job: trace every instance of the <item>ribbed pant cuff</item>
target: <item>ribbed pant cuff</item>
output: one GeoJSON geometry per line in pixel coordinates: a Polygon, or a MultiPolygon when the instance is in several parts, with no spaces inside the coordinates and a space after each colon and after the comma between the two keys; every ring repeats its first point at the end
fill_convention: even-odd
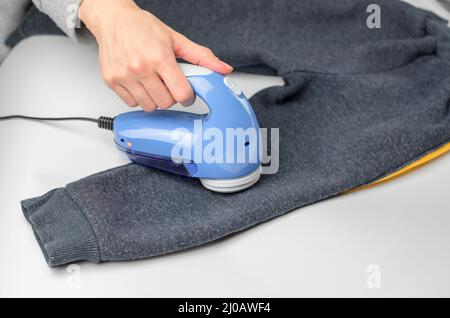
{"type": "Polygon", "coordinates": [[[64,188],[60,188],[51,191],[42,196],[25,200],[21,202],[23,212],[27,220],[31,225],[38,242],[49,266],[57,266],[81,260],[87,260],[96,262],[100,262],[100,255],[98,242],[90,224],[86,217],[64,188]]]}

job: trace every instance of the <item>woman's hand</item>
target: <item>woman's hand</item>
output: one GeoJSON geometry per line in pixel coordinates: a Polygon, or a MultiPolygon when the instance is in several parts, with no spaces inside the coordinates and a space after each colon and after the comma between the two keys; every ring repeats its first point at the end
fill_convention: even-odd
{"type": "Polygon", "coordinates": [[[170,28],[150,13],[141,9],[131,0],[84,0],[79,11],[80,18],[94,35],[99,45],[99,55],[103,79],[109,87],[119,95],[126,104],[132,107],[139,105],[146,111],[152,111],[159,107],[163,109],[167,109],[177,102],[188,105],[196,99],[186,78],[177,65],[176,58],[181,58],[191,63],[203,66],[223,74],[229,74],[233,68],[215,56],[212,51],[191,41],[184,36],[170,28]]]}

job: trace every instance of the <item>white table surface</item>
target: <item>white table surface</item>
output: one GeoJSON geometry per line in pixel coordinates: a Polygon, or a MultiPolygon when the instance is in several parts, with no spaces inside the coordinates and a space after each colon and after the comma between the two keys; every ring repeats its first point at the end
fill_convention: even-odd
{"type": "MultiPolygon", "coordinates": [[[[47,267],[30,227],[23,216],[19,204],[21,199],[42,194],[51,189],[86,176],[127,162],[114,147],[110,133],[98,130],[93,124],[72,122],[53,124],[25,121],[0,122],[0,135],[3,139],[0,161],[0,296],[72,296],[235,297],[368,296],[379,297],[402,296],[450,296],[450,154],[445,156],[422,168],[378,187],[341,196],[303,208],[234,236],[202,247],[161,257],[131,262],[94,264],[85,262],[53,269],[47,267]]],[[[95,50],[75,46],[68,39],[50,36],[28,39],[18,46],[0,68],[0,116],[15,113],[44,116],[85,116],[112,115],[128,110],[115,95],[106,88],[100,78],[95,50]]],[[[249,96],[265,87],[282,84],[280,79],[235,73],[235,80],[249,96]]]]}

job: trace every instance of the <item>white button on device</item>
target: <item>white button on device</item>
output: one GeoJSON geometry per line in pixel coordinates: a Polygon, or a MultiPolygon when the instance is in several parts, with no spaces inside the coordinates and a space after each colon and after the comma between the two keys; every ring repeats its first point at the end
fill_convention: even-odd
{"type": "Polygon", "coordinates": [[[213,73],[213,71],[209,69],[199,66],[195,65],[182,63],[178,63],[179,66],[182,71],[185,75],[186,77],[190,76],[194,76],[209,75],[213,73]]]}
{"type": "Polygon", "coordinates": [[[224,79],[224,81],[225,85],[233,91],[233,93],[239,96],[242,94],[242,90],[238,87],[236,83],[233,81],[227,76],[224,79]]]}

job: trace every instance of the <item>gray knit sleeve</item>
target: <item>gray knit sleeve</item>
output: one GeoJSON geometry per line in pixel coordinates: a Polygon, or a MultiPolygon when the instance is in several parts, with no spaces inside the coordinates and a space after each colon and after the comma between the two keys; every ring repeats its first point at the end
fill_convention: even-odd
{"type": "Polygon", "coordinates": [[[4,1],[0,0],[0,65],[11,49],[5,44],[5,41],[11,33],[19,24],[23,19],[24,13],[25,15],[28,0],[24,0],[4,1]]]}
{"type": "Polygon", "coordinates": [[[46,14],[56,23],[59,28],[73,40],[78,43],[83,42],[91,42],[95,40],[86,27],[78,20],[78,12],[80,0],[32,0],[35,5],[38,9],[46,14]]]}

